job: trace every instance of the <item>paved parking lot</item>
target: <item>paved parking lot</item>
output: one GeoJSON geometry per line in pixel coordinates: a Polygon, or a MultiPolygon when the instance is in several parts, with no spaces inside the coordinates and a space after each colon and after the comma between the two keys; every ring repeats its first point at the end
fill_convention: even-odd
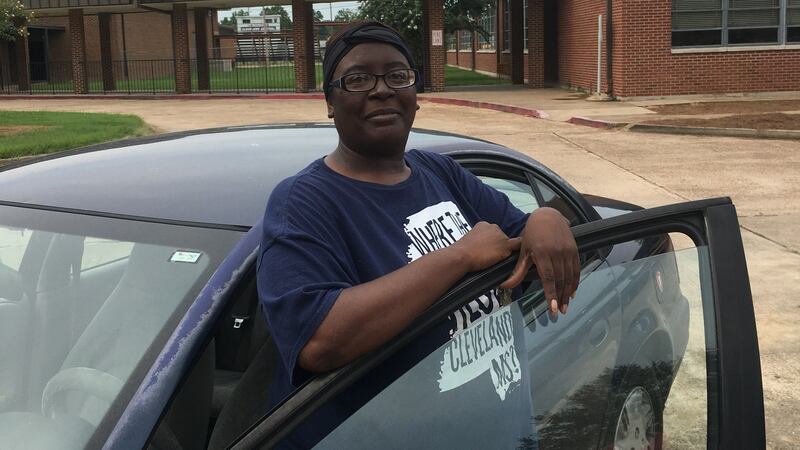
{"type": "MultiPolygon", "coordinates": [[[[555,170],[581,191],[620,199],[648,207],[707,197],[730,196],[738,208],[748,262],[760,338],[769,448],[796,448],[800,442],[800,314],[800,148],[800,142],[661,135],[599,130],[553,121],[528,118],[506,113],[422,102],[416,127],[466,134],[503,144],[529,154],[555,170]]],[[[171,131],[219,126],[294,121],[327,122],[323,100],[267,100],[245,99],[223,100],[65,100],[0,100],[0,110],[47,110],[126,113],[137,114],[160,131],[171,131]]]]}

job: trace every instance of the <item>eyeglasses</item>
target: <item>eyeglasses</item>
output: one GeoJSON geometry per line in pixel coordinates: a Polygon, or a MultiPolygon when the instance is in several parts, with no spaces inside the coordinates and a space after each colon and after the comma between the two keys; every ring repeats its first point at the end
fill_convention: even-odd
{"type": "Polygon", "coordinates": [[[416,85],[417,75],[416,69],[396,69],[381,75],[368,73],[352,73],[330,82],[329,86],[338,87],[349,92],[363,92],[372,90],[376,86],[378,78],[382,78],[388,87],[394,89],[401,89],[416,85]]]}

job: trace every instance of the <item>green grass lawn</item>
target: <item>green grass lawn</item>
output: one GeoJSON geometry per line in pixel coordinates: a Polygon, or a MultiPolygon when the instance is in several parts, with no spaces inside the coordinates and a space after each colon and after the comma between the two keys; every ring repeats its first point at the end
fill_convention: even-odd
{"type": "MultiPolygon", "coordinates": [[[[210,75],[211,92],[264,91],[285,91],[294,92],[295,85],[294,66],[290,63],[277,63],[266,66],[250,65],[242,62],[230,71],[212,67],[210,75]]],[[[139,68],[131,71],[131,79],[126,80],[119,76],[116,82],[116,93],[132,93],[175,92],[175,81],[172,75],[157,77],[135,77],[135,72],[143,70],[149,73],[146,68],[139,68]]],[[[32,91],[37,93],[60,92],[72,92],[73,86],[71,80],[54,82],[42,82],[32,83],[32,91]]],[[[103,93],[103,87],[102,80],[98,78],[100,74],[96,74],[89,82],[88,89],[90,93],[103,93]]],[[[323,76],[322,66],[319,62],[315,69],[316,86],[321,85],[323,76]]],[[[192,72],[192,92],[200,92],[198,88],[196,71],[192,72]]]]}
{"type": "MultiPolygon", "coordinates": [[[[230,71],[225,71],[220,67],[212,67],[210,75],[211,92],[240,92],[245,91],[260,92],[281,91],[294,92],[294,69],[291,63],[276,63],[268,66],[250,65],[246,63],[240,63],[230,71]]],[[[152,78],[146,77],[138,79],[116,79],[116,93],[150,93],[154,92],[167,93],[175,92],[175,83],[173,75],[152,78]]],[[[451,66],[445,66],[445,85],[449,87],[457,86],[509,84],[510,80],[483,74],[451,66]]],[[[32,84],[32,90],[37,93],[60,92],[72,92],[71,80],[55,82],[40,82],[32,84]]],[[[103,93],[102,81],[96,77],[89,82],[89,93],[103,93]]],[[[315,72],[316,86],[321,86],[323,73],[321,64],[317,63],[315,72]]],[[[192,73],[192,92],[199,92],[196,72],[192,73]]],[[[146,69],[138,68],[133,73],[146,69]]]]}
{"type": "Polygon", "coordinates": [[[510,80],[494,76],[490,76],[468,70],[450,66],[445,66],[445,87],[459,86],[480,85],[505,84],[510,84],[510,80]]]}
{"type": "Polygon", "coordinates": [[[150,130],[140,118],[132,115],[62,112],[42,112],[0,111],[0,158],[7,158],[49,153],[127,137],[149,134],[150,130]]]}

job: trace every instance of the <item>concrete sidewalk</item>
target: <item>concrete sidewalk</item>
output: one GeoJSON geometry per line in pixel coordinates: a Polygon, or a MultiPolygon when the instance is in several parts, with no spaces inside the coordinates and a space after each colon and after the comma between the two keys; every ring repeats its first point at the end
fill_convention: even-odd
{"type": "Polygon", "coordinates": [[[535,112],[535,114],[522,114],[560,122],[568,122],[600,128],[611,128],[663,118],[675,119],[685,117],[700,119],[719,117],[728,114],[710,114],[686,116],[682,115],[661,115],[647,108],[653,106],[689,103],[757,101],[784,100],[800,100],[800,92],[740,94],[732,95],[691,95],[636,99],[621,101],[594,101],[590,95],[558,88],[532,89],[515,85],[497,85],[495,86],[455,87],[444,92],[420,94],[421,98],[435,99],[444,103],[448,101],[465,101],[477,104],[491,105],[490,109],[503,110],[493,105],[501,105],[535,112]]]}
{"type": "Polygon", "coordinates": [[[656,114],[641,105],[626,102],[610,101],[597,101],[587,100],[588,95],[559,88],[531,89],[523,86],[509,85],[453,88],[445,92],[420,94],[421,98],[446,98],[500,104],[525,108],[545,112],[547,119],[561,122],[565,122],[574,117],[602,117],[606,118],[639,116],[643,117],[656,114]]]}

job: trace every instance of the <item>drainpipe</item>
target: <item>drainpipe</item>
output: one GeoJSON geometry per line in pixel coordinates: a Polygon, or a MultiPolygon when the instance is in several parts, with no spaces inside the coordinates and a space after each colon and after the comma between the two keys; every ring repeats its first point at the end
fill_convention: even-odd
{"type": "Polygon", "coordinates": [[[607,93],[610,98],[613,98],[613,80],[612,69],[613,65],[612,50],[612,4],[613,0],[606,0],[606,34],[605,38],[606,46],[606,67],[607,93]]]}

